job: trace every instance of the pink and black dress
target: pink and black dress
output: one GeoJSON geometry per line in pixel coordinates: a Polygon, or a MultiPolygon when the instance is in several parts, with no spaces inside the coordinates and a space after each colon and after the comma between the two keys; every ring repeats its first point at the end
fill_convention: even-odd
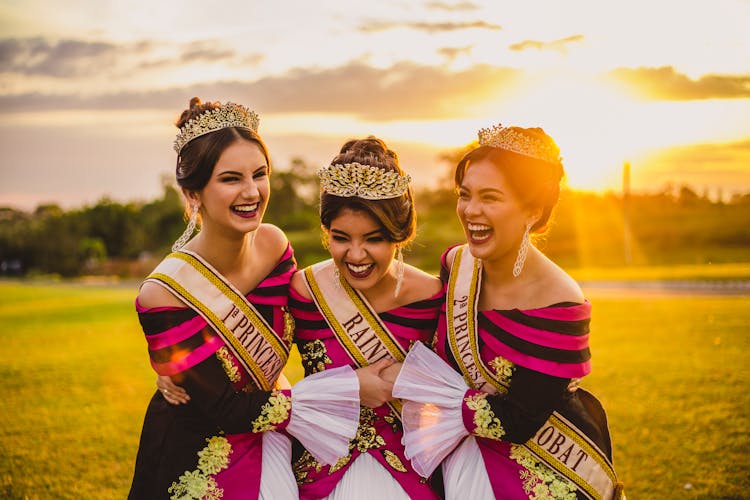
{"type": "Polygon", "coordinates": [[[560,499],[591,498],[619,498],[621,490],[611,466],[611,444],[604,410],[596,399],[582,388],[572,394],[566,389],[571,378],[584,376],[590,372],[589,328],[591,304],[566,302],[529,310],[474,310],[481,277],[481,267],[464,246],[454,261],[453,275],[445,263],[448,251],[443,254],[441,278],[447,285],[446,299],[433,351],[422,345],[415,346],[408,355],[394,387],[394,395],[404,399],[403,418],[407,455],[421,474],[429,474],[441,464],[446,498],[560,499]]]}
{"type": "MultiPolygon", "coordinates": [[[[404,455],[404,448],[401,442],[403,432],[398,411],[401,402],[394,405],[387,404],[374,409],[361,406],[357,436],[349,443],[349,452],[332,466],[322,465],[304,448],[295,449],[294,473],[299,484],[300,498],[307,499],[397,498],[428,499],[437,498],[427,480],[416,473],[404,455]]],[[[295,322],[295,342],[301,355],[306,377],[347,366],[358,367],[345,347],[330,326],[314,301],[303,297],[292,288],[290,292],[289,306],[295,322]]],[[[373,312],[390,333],[404,353],[416,342],[432,343],[443,297],[441,292],[432,297],[383,312],[373,312]]],[[[356,327],[350,334],[351,340],[358,341],[356,327]]]]}
{"type": "Polygon", "coordinates": [[[349,423],[357,416],[359,404],[357,376],[351,369],[331,376],[298,383],[290,390],[274,390],[274,385],[286,360],[291,338],[290,321],[285,312],[290,279],[296,268],[292,250],[289,245],[275,268],[255,289],[245,293],[237,291],[197,254],[182,251],[169,255],[147,279],[159,281],[191,307],[147,309],[135,304],[147,340],[151,364],[157,374],[170,376],[187,391],[191,399],[187,404],[170,406],[158,391],[153,395],[145,416],[129,499],[185,498],[220,498],[243,499],[297,498],[297,489],[291,469],[291,442],[287,434],[299,437],[325,461],[333,462],[346,448],[357,427],[349,423]],[[211,303],[213,299],[228,307],[219,313],[220,306],[211,303]]]}

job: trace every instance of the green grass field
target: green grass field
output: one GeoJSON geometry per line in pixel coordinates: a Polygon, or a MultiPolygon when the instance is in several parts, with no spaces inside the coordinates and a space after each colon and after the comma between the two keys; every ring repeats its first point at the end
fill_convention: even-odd
{"type": "MultiPolygon", "coordinates": [[[[143,415],[156,381],[147,360],[146,347],[133,310],[134,287],[0,282],[0,376],[0,497],[13,499],[82,498],[125,498],[129,485],[143,415]]],[[[750,297],[601,295],[590,294],[595,309],[592,333],[594,372],[583,384],[600,397],[608,411],[615,450],[615,465],[630,499],[746,498],[750,489],[750,415],[750,365],[745,357],[750,350],[750,297]]],[[[286,371],[291,381],[300,378],[298,365],[286,371]]]]}

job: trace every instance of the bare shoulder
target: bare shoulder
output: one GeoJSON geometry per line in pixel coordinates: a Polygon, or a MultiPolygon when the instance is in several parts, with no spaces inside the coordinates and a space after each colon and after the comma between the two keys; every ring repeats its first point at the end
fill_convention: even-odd
{"type": "Polygon", "coordinates": [[[298,269],[293,275],[291,279],[290,286],[298,293],[307,299],[313,299],[307,287],[304,276],[304,271],[298,269]]]}
{"type": "Polygon", "coordinates": [[[264,253],[269,254],[277,260],[281,257],[286,250],[288,244],[288,240],[285,234],[281,229],[274,225],[266,223],[264,223],[257,229],[258,233],[255,239],[257,245],[264,253]]]}
{"type": "Polygon", "coordinates": [[[584,303],[585,297],[580,286],[568,273],[551,261],[547,261],[544,272],[545,278],[540,280],[536,288],[540,298],[543,298],[544,304],[551,304],[565,302],[584,303]]]}
{"type": "Polygon", "coordinates": [[[425,272],[420,269],[410,265],[405,265],[405,280],[408,285],[407,292],[414,301],[419,300],[423,300],[434,296],[440,292],[442,288],[442,281],[436,276],[431,275],[425,272]]]}
{"type": "Polygon", "coordinates": [[[146,281],[141,287],[137,299],[139,305],[144,308],[171,307],[185,307],[185,304],[165,288],[157,283],[146,281]]]}

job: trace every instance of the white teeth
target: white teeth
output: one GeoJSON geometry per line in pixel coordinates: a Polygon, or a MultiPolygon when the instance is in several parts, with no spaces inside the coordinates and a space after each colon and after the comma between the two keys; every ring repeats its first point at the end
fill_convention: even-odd
{"type": "Polygon", "coordinates": [[[472,239],[475,241],[483,241],[489,238],[490,237],[490,233],[485,233],[487,234],[480,235],[474,234],[472,235],[472,239]]]}
{"type": "Polygon", "coordinates": [[[491,226],[489,226],[481,224],[474,224],[470,223],[466,225],[470,231],[488,231],[492,229],[491,226]]]}
{"type": "Polygon", "coordinates": [[[351,264],[347,264],[347,267],[354,273],[362,273],[369,269],[372,265],[372,264],[355,265],[351,264]]]}
{"type": "Polygon", "coordinates": [[[257,204],[249,205],[243,205],[233,206],[233,210],[240,212],[251,212],[257,210],[259,203],[255,203],[257,204]]]}

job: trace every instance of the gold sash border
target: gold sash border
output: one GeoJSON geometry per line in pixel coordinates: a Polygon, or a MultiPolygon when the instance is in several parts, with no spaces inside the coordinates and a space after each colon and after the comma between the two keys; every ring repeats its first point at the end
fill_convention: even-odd
{"type": "Polygon", "coordinates": [[[169,254],[145,280],[161,284],[197,312],[213,327],[240,362],[259,388],[263,390],[271,390],[273,382],[281,371],[288,358],[289,351],[274,330],[238,290],[196,253],[184,250],[169,254]],[[236,335],[239,330],[240,338],[236,335]]]}
{"type": "MultiPolygon", "coordinates": [[[[393,335],[382,322],[362,294],[350,286],[345,279],[340,279],[339,285],[335,284],[336,277],[333,271],[334,262],[330,259],[306,268],[304,272],[305,280],[313,299],[340,343],[357,367],[363,367],[382,359],[387,353],[400,363],[404,360],[406,354],[393,335]],[[352,336],[349,332],[357,328],[356,335],[352,336]],[[351,325],[348,329],[345,325],[351,325]]],[[[389,403],[400,417],[401,401],[395,400],[389,403]]]]}
{"type": "MultiPolygon", "coordinates": [[[[558,413],[554,412],[547,421],[530,440],[522,445],[543,462],[576,484],[587,497],[597,500],[620,498],[622,490],[611,464],[604,453],[582,432],[558,413]]],[[[468,253],[468,244],[454,249],[455,255],[450,274],[446,302],[448,324],[447,333],[452,353],[465,379],[470,387],[493,394],[501,387],[508,388],[485,365],[478,352],[477,306],[481,281],[481,264],[468,253]]]]}

